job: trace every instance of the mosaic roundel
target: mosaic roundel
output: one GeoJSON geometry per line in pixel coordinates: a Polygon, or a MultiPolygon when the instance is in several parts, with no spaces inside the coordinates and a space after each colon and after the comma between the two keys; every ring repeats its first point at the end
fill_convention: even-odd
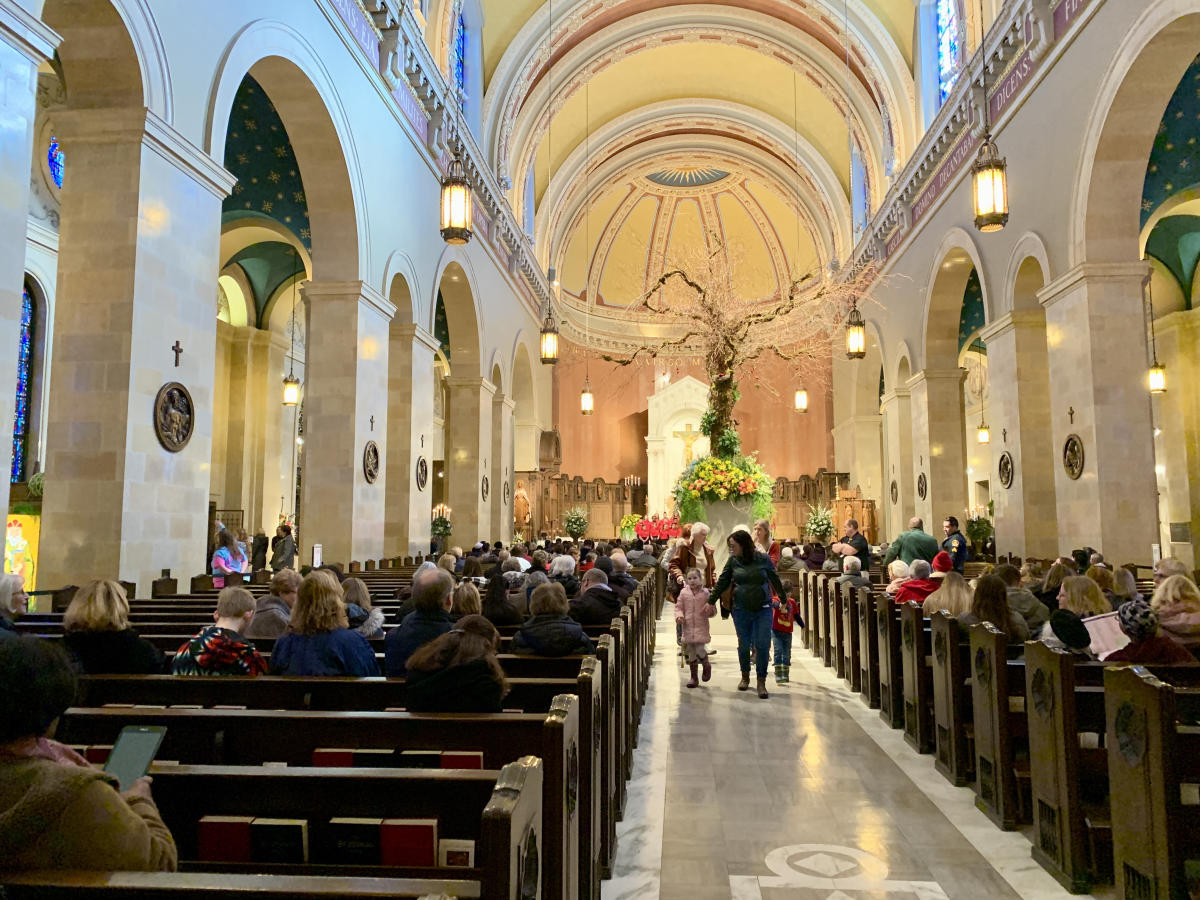
{"type": "Polygon", "coordinates": [[[917,492],[920,499],[924,500],[927,496],[927,479],[925,473],[920,473],[917,480],[917,492]]]}
{"type": "Polygon", "coordinates": [[[416,484],[419,491],[423,491],[427,485],[428,481],[428,463],[424,456],[418,458],[416,469],[416,484]]]}
{"type": "Polygon", "coordinates": [[[1077,434],[1070,434],[1065,442],[1063,452],[1063,465],[1069,477],[1074,480],[1079,479],[1083,473],[1085,461],[1085,452],[1082,440],[1077,434]]]}
{"type": "Polygon", "coordinates": [[[364,476],[368,484],[374,484],[379,476],[380,468],[380,453],[377,444],[373,441],[368,441],[364,449],[363,458],[363,466],[364,476]]]}
{"type": "Polygon", "coordinates": [[[998,474],[1001,485],[1006,488],[1010,488],[1014,479],[1014,465],[1012,457],[1010,453],[1006,451],[1001,455],[998,465],[998,474]]]}

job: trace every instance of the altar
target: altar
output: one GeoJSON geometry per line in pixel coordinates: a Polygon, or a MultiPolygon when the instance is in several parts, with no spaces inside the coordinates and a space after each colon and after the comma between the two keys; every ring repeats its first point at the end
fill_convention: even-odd
{"type": "Polygon", "coordinates": [[[708,385],[693,376],[685,376],[679,380],[666,384],[648,399],[647,454],[647,514],[669,514],[675,511],[672,489],[679,475],[694,459],[710,452],[709,439],[700,433],[700,420],[708,405],[708,385]]]}

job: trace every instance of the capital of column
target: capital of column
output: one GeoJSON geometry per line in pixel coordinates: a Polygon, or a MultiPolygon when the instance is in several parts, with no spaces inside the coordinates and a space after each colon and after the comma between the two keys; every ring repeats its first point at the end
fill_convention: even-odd
{"type": "Polygon", "coordinates": [[[1038,309],[1034,310],[1017,310],[1011,311],[997,318],[981,330],[980,339],[987,343],[1011,331],[1024,327],[1044,327],[1045,319],[1043,310],[1038,309]]]}
{"type": "Polygon", "coordinates": [[[352,302],[357,303],[371,310],[390,322],[396,312],[396,306],[366,281],[355,280],[344,282],[305,282],[301,288],[301,292],[305,299],[311,301],[319,300],[323,303],[340,302],[352,302]]]}
{"type": "Polygon", "coordinates": [[[906,386],[910,392],[922,384],[941,382],[956,382],[961,383],[967,374],[965,369],[959,368],[932,370],[925,369],[918,372],[907,382],[906,386]]]}
{"type": "Polygon", "coordinates": [[[55,114],[55,123],[58,137],[68,154],[71,147],[89,144],[115,144],[139,142],[220,199],[227,197],[237,181],[236,177],[205,152],[193,144],[150,109],[143,108],[100,108],[96,109],[68,109],[55,114]]]}
{"type": "Polygon", "coordinates": [[[886,406],[892,404],[898,400],[910,398],[911,394],[910,390],[906,387],[900,387],[885,392],[880,399],[881,405],[886,406]]]}
{"type": "Polygon", "coordinates": [[[1048,309],[1082,283],[1092,281],[1126,281],[1141,284],[1149,277],[1151,270],[1149,263],[1141,260],[1127,263],[1081,263],[1053,281],[1037,293],[1038,299],[1042,306],[1048,309]]]}
{"type": "Polygon", "coordinates": [[[392,335],[402,339],[406,339],[415,344],[420,343],[431,353],[436,353],[440,348],[440,343],[436,337],[415,323],[393,323],[391,327],[392,335]]]}
{"type": "Polygon", "coordinates": [[[36,65],[50,60],[63,39],[55,31],[27,11],[15,0],[0,0],[0,39],[11,46],[36,65]]]}
{"type": "Polygon", "coordinates": [[[444,380],[450,389],[464,389],[477,390],[484,394],[491,396],[495,394],[497,390],[496,384],[481,376],[453,376],[444,380]]]}
{"type": "Polygon", "coordinates": [[[493,405],[497,407],[502,407],[510,413],[515,409],[515,400],[509,395],[497,392],[493,398],[493,405]]]}

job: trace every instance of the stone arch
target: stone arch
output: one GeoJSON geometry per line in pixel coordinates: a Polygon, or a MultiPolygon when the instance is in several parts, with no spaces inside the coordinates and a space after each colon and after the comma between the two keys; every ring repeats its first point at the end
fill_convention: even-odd
{"type": "Polygon", "coordinates": [[[942,370],[957,367],[958,351],[958,323],[964,294],[972,269],[976,272],[980,281],[988,321],[994,318],[987,280],[984,275],[979,252],[972,238],[963,229],[955,228],[946,234],[934,255],[935,262],[929,277],[925,304],[922,355],[923,368],[942,370]]]}
{"type": "Polygon", "coordinates": [[[393,324],[409,324],[423,320],[415,304],[422,294],[415,267],[411,258],[402,250],[396,250],[389,257],[384,267],[383,293],[396,308],[393,324]]]}
{"type": "Polygon", "coordinates": [[[246,74],[252,76],[269,96],[287,130],[302,176],[309,171],[305,186],[312,233],[314,281],[322,282],[358,281],[369,268],[369,247],[363,185],[352,134],[333,81],[316,52],[300,34],[280,22],[258,21],[243,28],[225,49],[211,89],[204,148],[217,159],[223,155],[229,118],[236,92],[246,74]]]}
{"type": "Polygon", "coordinates": [[[41,469],[44,456],[42,452],[46,430],[50,375],[53,320],[53,297],[46,285],[54,286],[54,280],[40,267],[29,261],[24,270],[23,289],[28,288],[33,303],[34,313],[34,329],[32,353],[30,368],[30,400],[28,410],[26,473],[26,477],[41,469]]]}
{"type": "Polygon", "coordinates": [[[478,299],[479,295],[469,263],[448,247],[447,252],[438,268],[437,287],[430,301],[426,328],[433,334],[437,292],[441,293],[446,312],[450,335],[450,363],[455,377],[483,376],[481,344],[482,325],[478,299]]]}
{"type": "Polygon", "coordinates": [[[907,341],[902,341],[898,347],[896,359],[893,369],[893,379],[889,386],[893,389],[899,389],[906,388],[908,382],[912,376],[912,353],[907,341]]]}
{"type": "Polygon", "coordinates": [[[1018,240],[1010,256],[1006,271],[1003,291],[998,298],[994,317],[998,318],[1009,312],[1040,309],[1035,292],[1031,295],[1029,291],[1036,268],[1036,277],[1041,280],[1037,285],[1037,291],[1053,280],[1046,247],[1040,236],[1033,232],[1028,232],[1018,240]]]}
{"type": "Polygon", "coordinates": [[[1182,12],[1179,0],[1154,0],[1114,53],[1115,64],[1101,83],[1083,138],[1070,221],[1070,266],[1088,263],[1127,263],[1139,259],[1139,212],[1147,162],[1162,114],[1200,44],[1200,15],[1193,10],[1182,12]]]}
{"type": "Polygon", "coordinates": [[[538,436],[540,432],[536,387],[533,374],[532,357],[523,332],[517,336],[514,346],[512,371],[509,381],[511,394],[514,404],[514,468],[520,472],[538,468],[538,436]]]}

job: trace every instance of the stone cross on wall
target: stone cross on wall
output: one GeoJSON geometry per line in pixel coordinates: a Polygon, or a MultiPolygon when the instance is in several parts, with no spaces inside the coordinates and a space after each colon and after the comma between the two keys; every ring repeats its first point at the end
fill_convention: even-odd
{"type": "Polygon", "coordinates": [[[673,431],[673,436],[680,439],[684,442],[685,455],[684,464],[689,466],[693,461],[694,457],[693,450],[693,444],[703,436],[700,432],[694,430],[692,424],[688,423],[683,431],[673,431]]]}

